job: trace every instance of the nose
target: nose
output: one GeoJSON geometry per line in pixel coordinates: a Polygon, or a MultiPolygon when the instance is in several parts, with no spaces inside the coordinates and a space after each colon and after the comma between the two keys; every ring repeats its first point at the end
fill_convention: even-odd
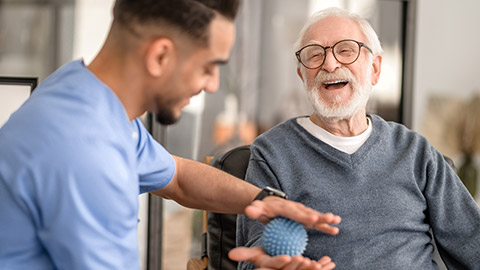
{"type": "Polygon", "coordinates": [[[333,49],[331,48],[327,48],[325,54],[325,58],[324,62],[321,67],[323,69],[328,72],[332,72],[334,71],[341,66],[341,62],[340,64],[336,59],[333,54],[333,49]]]}
{"type": "Polygon", "coordinates": [[[218,90],[219,86],[219,68],[217,67],[216,66],[213,70],[211,75],[207,77],[205,82],[204,91],[210,93],[214,93],[218,90]]]}

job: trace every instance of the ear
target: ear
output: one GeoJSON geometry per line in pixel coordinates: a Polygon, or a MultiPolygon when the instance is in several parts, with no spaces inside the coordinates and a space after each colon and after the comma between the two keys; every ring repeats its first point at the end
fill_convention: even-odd
{"type": "Polygon", "coordinates": [[[300,66],[298,66],[297,69],[297,73],[300,78],[302,81],[303,83],[304,80],[303,75],[301,71],[300,66]]]}
{"type": "Polygon", "coordinates": [[[376,85],[378,83],[381,71],[381,67],[382,57],[380,54],[377,54],[373,60],[372,63],[372,70],[371,79],[372,85],[376,85]]]}
{"type": "Polygon", "coordinates": [[[168,67],[168,65],[174,62],[175,58],[175,47],[173,43],[170,39],[166,38],[159,38],[155,40],[148,46],[146,56],[146,66],[147,70],[151,76],[158,77],[162,75],[168,67]]]}

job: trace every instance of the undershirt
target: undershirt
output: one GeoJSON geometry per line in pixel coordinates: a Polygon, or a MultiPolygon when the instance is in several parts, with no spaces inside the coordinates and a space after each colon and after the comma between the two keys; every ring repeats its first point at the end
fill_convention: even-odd
{"type": "Polygon", "coordinates": [[[363,145],[370,135],[372,131],[372,126],[371,121],[369,117],[367,117],[368,125],[367,129],[359,135],[350,137],[343,137],[334,135],[329,132],[321,127],[312,122],[308,116],[306,117],[301,117],[297,118],[297,123],[301,125],[305,129],[314,136],[320,140],[337,149],[348,154],[353,154],[363,145]]]}

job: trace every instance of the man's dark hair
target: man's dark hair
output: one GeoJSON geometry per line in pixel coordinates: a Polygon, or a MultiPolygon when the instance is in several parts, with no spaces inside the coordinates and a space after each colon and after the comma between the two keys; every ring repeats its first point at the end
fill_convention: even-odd
{"type": "Polygon", "coordinates": [[[230,20],[234,20],[238,10],[240,0],[116,0],[114,8],[114,21],[130,29],[136,25],[166,25],[177,29],[194,40],[204,44],[208,43],[208,28],[210,23],[216,15],[217,12],[230,20]]]}

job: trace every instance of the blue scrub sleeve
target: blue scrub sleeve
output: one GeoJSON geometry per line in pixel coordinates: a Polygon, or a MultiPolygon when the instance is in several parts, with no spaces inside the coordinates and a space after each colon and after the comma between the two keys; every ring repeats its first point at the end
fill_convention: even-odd
{"type": "Polygon", "coordinates": [[[169,184],[174,175],[176,169],[176,165],[174,160],[170,153],[151,136],[138,118],[133,122],[134,128],[138,133],[137,156],[137,161],[140,189],[140,193],[150,192],[164,187],[169,184]]]}

